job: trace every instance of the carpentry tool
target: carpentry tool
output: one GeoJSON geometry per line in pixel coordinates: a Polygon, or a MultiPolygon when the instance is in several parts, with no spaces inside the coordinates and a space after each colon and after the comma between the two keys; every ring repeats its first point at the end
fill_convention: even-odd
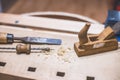
{"type": "Polygon", "coordinates": [[[12,50],[16,50],[16,53],[19,54],[23,53],[28,54],[32,53],[31,52],[31,50],[39,50],[45,52],[51,52],[49,51],[54,50],[49,48],[50,47],[44,48],[31,48],[31,45],[29,44],[19,44],[15,47],[17,48],[14,48],[10,47],[12,48],[8,47],[0,47],[0,49],[4,49],[8,50],[8,49],[12,50]]]}
{"type": "Polygon", "coordinates": [[[0,43],[3,44],[10,44],[14,43],[15,40],[17,40],[17,42],[27,43],[32,44],[46,44],[55,45],[59,45],[63,42],[59,39],[53,39],[49,38],[35,37],[14,37],[14,35],[13,34],[5,33],[0,32],[0,43]]]}
{"type": "Polygon", "coordinates": [[[78,35],[79,41],[80,42],[76,42],[74,45],[74,46],[75,51],[79,57],[82,56],[89,55],[102,52],[109,51],[113,50],[118,49],[118,43],[114,35],[114,33],[112,29],[110,28],[112,27],[106,27],[106,29],[98,35],[87,35],[87,32],[90,26],[90,23],[87,23],[84,27],[79,33],[78,35]]]}

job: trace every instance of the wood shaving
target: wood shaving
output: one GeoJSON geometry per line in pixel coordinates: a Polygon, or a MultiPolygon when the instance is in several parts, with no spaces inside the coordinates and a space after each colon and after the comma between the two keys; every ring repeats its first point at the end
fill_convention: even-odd
{"type": "Polygon", "coordinates": [[[50,52],[45,51],[44,54],[46,55],[50,55],[52,53],[50,52]]]}
{"type": "Polygon", "coordinates": [[[60,56],[62,56],[66,53],[66,49],[64,47],[60,47],[58,50],[57,54],[60,56]]]}
{"type": "Polygon", "coordinates": [[[69,59],[67,58],[66,58],[61,59],[65,62],[71,63],[69,59]]]}
{"type": "Polygon", "coordinates": [[[50,51],[46,50],[48,51],[44,50],[43,49],[43,53],[46,55],[50,55],[53,51],[54,50],[48,50],[50,51]]]}
{"type": "Polygon", "coordinates": [[[72,49],[70,48],[66,48],[62,46],[58,49],[57,54],[60,56],[66,55],[64,54],[67,53],[72,49]]]}

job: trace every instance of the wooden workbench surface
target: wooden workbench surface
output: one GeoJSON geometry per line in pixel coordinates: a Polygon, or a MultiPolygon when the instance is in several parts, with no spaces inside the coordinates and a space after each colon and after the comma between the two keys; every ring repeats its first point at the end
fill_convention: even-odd
{"type": "MultiPolygon", "coordinates": [[[[19,77],[21,77],[30,79],[41,80],[87,80],[87,77],[94,77],[95,79],[96,80],[119,80],[120,78],[120,71],[119,69],[120,65],[119,60],[120,62],[120,49],[114,51],[106,52],[105,53],[88,56],[82,57],[78,57],[75,52],[73,48],[74,43],[78,41],[77,34],[72,33],[63,31],[64,32],[58,31],[45,29],[41,29],[40,31],[41,26],[38,30],[29,28],[27,27],[25,28],[19,27],[23,24],[21,23],[20,22],[21,25],[14,25],[14,27],[10,24],[13,24],[12,22],[10,23],[8,20],[7,24],[2,24],[0,26],[0,32],[5,32],[14,34],[16,36],[36,36],[51,38],[57,38],[62,39],[62,45],[32,45],[32,47],[49,47],[53,49],[55,49],[54,50],[48,53],[31,53],[30,55],[26,55],[24,54],[18,55],[15,53],[5,52],[7,53],[1,52],[0,53],[0,62],[4,62],[7,64],[4,66],[0,66],[0,73],[2,73],[0,76],[0,80],[14,80],[18,79],[21,80],[25,80],[19,77]],[[57,72],[63,72],[65,73],[64,77],[58,76],[56,76],[57,72]],[[36,68],[35,72],[28,71],[29,66],[30,67],[36,68]],[[8,75],[12,75],[13,76],[8,76],[8,75]],[[8,25],[9,22],[10,25],[8,25]],[[65,51],[64,52],[64,53],[61,52],[65,51]],[[7,75],[4,74],[9,74],[7,75]]],[[[10,45],[0,45],[0,47],[15,47],[16,45],[17,44],[14,44],[10,45]]],[[[0,22],[1,23],[4,23],[5,18],[3,19],[1,19],[0,22]]],[[[63,26],[64,26],[68,24],[64,24],[63,26]]],[[[59,26],[61,25],[57,25],[55,26],[59,26]]],[[[76,26],[70,25],[74,27],[76,26]]],[[[65,30],[69,30],[68,28],[65,30]]],[[[36,24],[39,25],[40,23],[39,21],[39,24],[36,24]]],[[[27,23],[24,24],[28,25],[27,23]]],[[[35,27],[36,25],[33,24],[35,27]]],[[[81,26],[79,27],[84,27],[82,26],[81,26]]]]}

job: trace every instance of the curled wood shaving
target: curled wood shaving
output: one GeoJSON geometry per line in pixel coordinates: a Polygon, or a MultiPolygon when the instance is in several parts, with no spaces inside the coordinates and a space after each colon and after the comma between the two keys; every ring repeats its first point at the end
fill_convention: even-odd
{"type": "Polygon", "coordinates": [[[58,49],[57,54],[60,56],[66,55],[64,54],[68,52],[72,49],[70,48],[66,48],[62,46],[58,49]]]}

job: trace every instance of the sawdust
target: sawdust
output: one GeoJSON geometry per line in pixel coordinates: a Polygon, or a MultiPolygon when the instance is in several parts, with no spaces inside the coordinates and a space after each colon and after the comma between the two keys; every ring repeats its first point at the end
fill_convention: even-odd
{"type": "Polygon", "coordinates": [[[58,50],[57,53],[58,56],[63,56],[71,50],[71,48],[69,48],[61,46],[58,50]]]}
{"type": "Polygon", "coordinates": [[[65,49],[62,47],[61,46],[58,50],[57,54],[60,56],[63,56],[65,53],[65,49]]]}
{"type": "Polygon", "coordinates": [[[69,59],[67,58],[66,58],[61,59],[65,62],[71,63],[69,59]]]}
{"type": "Polygon", "coordinates": [[[69,58],[69,54],[66,53],[69,53],[73,50],[69,47],[65,47],[61,46],[58,50],[57,53],[58,57],[62,59],[60,60],[63,60],[65,62],[71,63],[70,58],[69,60],[70,56],[69,58]]]}

